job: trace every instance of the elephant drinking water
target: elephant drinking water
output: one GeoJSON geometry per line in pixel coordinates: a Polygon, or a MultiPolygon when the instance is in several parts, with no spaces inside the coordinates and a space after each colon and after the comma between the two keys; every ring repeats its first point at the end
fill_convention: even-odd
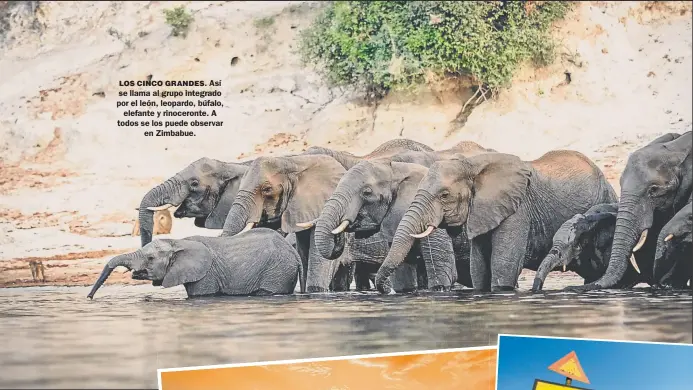
{"type": "Polygon", "coordinates": [[[630,155],[620,179],[621,192],[611,254],[605,274],[595,282],[582,286],[571,287],[570,289],[580,291],[617,287],[621,279],[635,278],[636,268],[628,266],[632,253],[641,251],[647,263],[637,265],[640,272],[639,280],[651,284],[655,282],[652,272],[658,236],[663,226],[682,208],[686,205],[693,188],[693,164],[691,153],[693,138],[691,131],[682,134],[668,133],[659,137],[630,155]]]}
{"type": "Polygon", "coordinates": [[[280,234],[269,229],[258,229],[237,237],[213,237],[195,236],[182,239],[155,240],[134,252],[117,256],[109,261],[87,297],[92,298],[114,269],[119,266],[132,270],[132,278],[139,280],[151,280],[153,284],[168,287],[184,284],[188,297],[212,295],[251,295],[290,294],[294,292],[297,280],[300,280],[301,292],[305,291],[301,270],[302,264],[298,254],[280,234]]]}
{"type": "Polygon", "coordinates": [[[562,223],[578,213],[583,213],[596,204],[616,202],[615,192],[598,167],[582,153],[561,150],[552,151],[533,161],[523,161],[512,155],[500,153],[487,153],[465,158],[461,156],[455,159],[438,161],[432,165],[420,183],[414,199],[399,224],[393,240],[392,248],[377,274],[376,283],[381,294],[388,292],[387,278],[402,261],[410,249],[414,240],[429,236],[438,226],[453,232],[465,226],[470,244],[470,271],[473,288],[484,291],[513,290],[522,269],[526,267],[535,270],[550,248],[553,236],[562,223]]]}

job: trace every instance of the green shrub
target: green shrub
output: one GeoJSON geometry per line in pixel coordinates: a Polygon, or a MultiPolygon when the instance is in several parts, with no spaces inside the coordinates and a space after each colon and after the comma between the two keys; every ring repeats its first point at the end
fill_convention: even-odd
{"type": "Polygon", "coordinates": [[[524,61],[530,60],[539,65],[549,64],[554,58],[554,42],[550,34],[551,23],[563,17],[572,6],[572,2],[466,1],[340,1],[327,4],[309,28],[301,32],[298,50],[305,64],[314,64],[332,86],[352,86],[374,97],[382,97],[388,90],[406,88],[422,83],[429,74],[440,76],[469,76],[474,83],[487,89],[495,89],[507,85],[515,69],[524,61]]]}
{"type": "Polygon", "coordinates": [[[258,29],[265,29],[273,25],[275,21],[274,17],[263,17],[265,18],[260,18],[255,20],[254,22],[254,26],[258,29]]]}
{"type": "Polygon", "coordinates": [[[175,36],[186,36],[189,27],[193,20],[192,14],[188,13],[184,6],[180,6],[170,9],[164,9],[163,12],[166,19],[166,23],[172,27],[172,34],[175,36]]]}

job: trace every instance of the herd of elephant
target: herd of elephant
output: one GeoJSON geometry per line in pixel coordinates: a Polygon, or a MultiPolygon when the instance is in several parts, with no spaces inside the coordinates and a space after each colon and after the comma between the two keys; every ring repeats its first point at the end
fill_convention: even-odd
{"type": "Polygon", "coordinates": [[[377,289],[380,293],[451,290],[456,283],[480,291],[511,291],[517,289],[520,274],[525,268],[537,271],[532,290],[539,291],[550,271],[572,271],[584,278],[584,285],[565,287],[574,291],[631,287],[644,282],[655,288],[687,288],[693,271],[691,255],[692,134],[666,133],[631,153],[620,179],[620,199],[598,166],[583,154],[572,150],[552,150],[532,162],[467,141],[443,151],[409,139],[391,139],[365,156],[314,146],[299,154],[260,158],[236,164],[203,157],[146,193],[138,209],[142,249],[115,257],[108,262],[89,294],[90,299],[116,266],[122,266],[132,271],[132,278],[167,287],[183,284],[189,296],[292,294],[298,281],[301,293],[348,291],[353,281],[358,291],[377,289]],[[195,226],[222,230],[218,237],[195,236],[182,239],[152,239],[154,213],[175,206],[175,218],[194,218],[195,226]]]}

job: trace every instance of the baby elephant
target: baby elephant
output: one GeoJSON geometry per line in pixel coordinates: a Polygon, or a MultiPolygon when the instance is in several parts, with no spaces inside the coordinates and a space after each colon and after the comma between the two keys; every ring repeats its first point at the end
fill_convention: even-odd
{"type": "Polygon", "coordinates": [[[691,278],[693,270],[692,251],[692,229],[693,209],[691,203],[680,210],[662,229],[658,237],[654,265],[654,277],[656,282],[661,286],[670,286],[676,288],[685,288],[687,283],[691,278]]]}
{"type": "Polygon", "coordinates": [[[577,214],[563,223],[554,236],[552,248],[543,260],[537,271],[532,290],[537,291],[542,289],[546,277],[551,271],[560,269],[573,271],[585,279],[585,284],[596,280],[603,275],[608,265],[618,209],[618,203],[608,203],[593,206],[584,214],[577,214]]]}
{"type": "Polygon", "coordinates": [[[228,237],[216,237],[194,236],[182,239],[161,239],[155,240],[134,252],[116,256],[107,263],[88,296],[90,299],[106,280],[115,267],[122,266],[132,271],[132,278],[136,280],[151,280],[155,286],[171,287],[184,284],[188,297],[216,295],[258,295],[289,294],[293,293],[297,282],[300,278],[301,292],[305,292],[305,280],[301,279],[302,264],[298,253],[282,235],[273,230],[262,228],[257,228],[239,235],[228,237]]]}

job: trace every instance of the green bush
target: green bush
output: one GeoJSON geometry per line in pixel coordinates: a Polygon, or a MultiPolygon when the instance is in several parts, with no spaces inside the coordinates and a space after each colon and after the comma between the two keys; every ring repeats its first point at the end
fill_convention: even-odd
{"type": "Polygon", "coordinates": [[[180,6],[170,9],[164,9],[163,12],[166,19],[166,23],[172,27],[172,34],[175,36],[183,36],[187,35],[188,29],[193,20],[192,14],[188,13],[184,6],[180,6]]]}
{"type": "Polygon", "coordinates": [[[374,97],[382,97],[388,90],[406,88],[419,84],[430,74],[441,76],[469,76],[474,83],[487,89],[495,89],[507,85],[513,73],[522,62],[530,60],[539,65],[549,64],[554,58],[554,42],[550,34],[551,23],[563,17],[572,6],[572,2],[468,1],[342,1],[328,3],[314,21],[312,25],[302,32],[299,41],[299,52],[304,62],[314,64],[330,84],[336,86],[352,86],[374,97]]]}

